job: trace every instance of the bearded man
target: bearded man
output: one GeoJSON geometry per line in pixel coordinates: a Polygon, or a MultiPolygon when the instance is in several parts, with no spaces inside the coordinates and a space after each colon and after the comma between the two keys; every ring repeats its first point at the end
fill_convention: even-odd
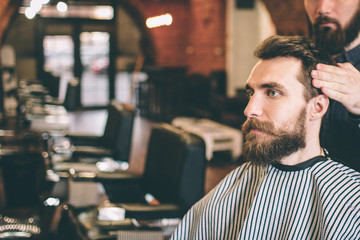
{"type": "Polygon", "coordinates": [[[333,56],[338,62],[337,66],[332,66],[324,64],[318,64],[316,70],[312,71],[313,85],[318,88],[331,99],[328,113],[324,118],[320,138],[321,144],[329,151],[329,155],[335,160],[340,159],[345,164],[360,172],[360,71],[360,34],[360,0],[303,0],[309,21],[309,28],[312,39],[321,47],[333,56]]]}
{"type": "Polygon", "coordinates": [[[171,239],[204,239],[208,240],[251,239],[360,239],[360,173],[338,162],[331,160],[320,145],[319,136],[322,118],[327,110],[329,103],[329,98],[312,86],[310,73],[318,63],[331,64],[331,58],[317,49],[312,41],[303,37],[287,37],[273,36],[264,41],[254,53],[259,59],[247,81],[246,87],[249,97],[249,102],[244,112],[248,119],[242,127],[246,137],[244,148],[244,156],[248,161],[230,173],[220,183],[189,210],[173,234],[171,239]]]}

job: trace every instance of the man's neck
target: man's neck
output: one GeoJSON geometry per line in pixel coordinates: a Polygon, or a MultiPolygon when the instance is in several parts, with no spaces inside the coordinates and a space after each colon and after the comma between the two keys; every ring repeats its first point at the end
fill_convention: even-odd
{"type": "Polygon", "coordinates": [[[288,156],[283,158],[278,162],[282,164],[283,165],[287,165],[291,166],[299,164],[308,160],[312,158],[320,155],[325,156],[323,149],[321,148],[319,144],[316,144],[312,146],[309,146],[309,144],[306,145],[310,147],[303,148],[305,149],[300,149],[296,152],[295,152],[288,156]]]}

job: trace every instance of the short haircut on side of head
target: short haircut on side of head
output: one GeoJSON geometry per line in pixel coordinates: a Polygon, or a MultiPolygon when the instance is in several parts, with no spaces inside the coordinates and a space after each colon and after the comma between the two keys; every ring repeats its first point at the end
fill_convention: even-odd
{"type": "Polygon", "coordinates": [[[321,91],[313,87],[311,82],[312,78],[310,72],[315,69],[317,63],[322,63],[331,65],[335,65],[335,61],[327,53],[316,46],[314,42],[310,39],[302,36],[284,36],[274,35],[264,40],[255,50],[254,54],[257,58],[265,60],[274,58],[279,57],[285,57],[294,58],[300,60],[302,64],[302,68],[299,74],[298,79],[305,87],[304,96],[306,101],[308,101],[312,98],[322,93],[321,91]]]}

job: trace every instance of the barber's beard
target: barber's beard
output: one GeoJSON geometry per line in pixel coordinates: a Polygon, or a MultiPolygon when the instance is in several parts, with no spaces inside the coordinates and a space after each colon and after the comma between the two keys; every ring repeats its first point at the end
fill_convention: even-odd
{"type": "Polygon", "coordinates": [[[249,119],[243,124],[242,129],[246,136],[246,140],[244,144],[243,155],[244,159],[258,165],[264,165],[277,163],[284,157],[288,156],[302,148],[305,148],[306,144],[305,139],[305,125],[306,111],[304,107],[300,112],[296,121],[290,121],[286,124],[293,124],[293,130],[283,130],[284,128],[275,129],[273,123],[268,121],[262,122],[256,119],[252,118],[249,119]],[[266,133],[267,137],[262,134],[250,133],[250,129],[257,129],[266,133]]]}
{"type": "Polygon", "coordinates": [[[326,16],[317,18],[313,26],[312,37],[316,44],[326,50],[329,54],[334,55],[340,54],[344,52],[346,47],[356,39],[359,33],[360,29],[360,11],[357,12],[346,27],[343,29],[340,24],[336,19],[330,18],[326,16]],[[320,23],[324,21],[334,23],[336,26],[335,30],[329,27],[320,27],[320,23]]]}

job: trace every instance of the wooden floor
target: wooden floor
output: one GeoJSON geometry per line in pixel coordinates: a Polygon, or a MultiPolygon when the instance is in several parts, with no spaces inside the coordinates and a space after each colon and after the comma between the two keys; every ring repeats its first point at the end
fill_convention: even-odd
{"type": "MultiPolygon", "coordinates": [[[[133,134],[131,155],[130,153],[129,167],[128,171],[136,173],[143,173],[145,164],[145,158],[147,151],[147,146],[150,135],[150,131],[156,122],[137,115],[135,119],[133,134]]],[[[70,132],[83,133],[88,133],[98,135],[102,135],[107,116],[106,110],[87,110],[85,111],[80,111],[70,112],[71,125],[70,132]]],[[[217,159],[216,162],[209,162],[206,172],[205,188],[205,192],[209,191],[226,175],[237,166],[237,164],[225,159],[217,159]]]]}

